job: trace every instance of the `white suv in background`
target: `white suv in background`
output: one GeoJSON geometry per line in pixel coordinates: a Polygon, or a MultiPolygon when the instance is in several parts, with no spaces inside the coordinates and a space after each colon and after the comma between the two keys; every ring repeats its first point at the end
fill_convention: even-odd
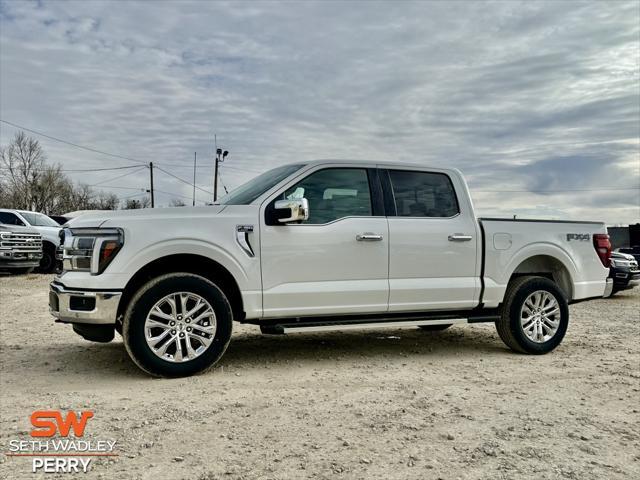
{"type": "Polygon", "coordinates": [[[37,212],[7,209],[0,209],[0,224],[4,224],[31,227],[41,233],[42,239],[43,254],[40,264],[40,271],[47,273],[51,272],[55,269],[56,259],[56,250],[60,244],[60,238],[59,236],[61,229],[60,225],[48,216],[37,212]]]}

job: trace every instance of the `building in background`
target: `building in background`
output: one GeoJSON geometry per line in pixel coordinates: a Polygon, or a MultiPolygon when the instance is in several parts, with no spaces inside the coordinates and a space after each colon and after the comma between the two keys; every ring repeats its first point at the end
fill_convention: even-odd
{"type": "Polygon", "coordinates": [[[640,246],[640,223],[629,225],[630,226],[622,226],[608,227],[607,230],[610,237],[613,250],[624,247],[640,246]]]}

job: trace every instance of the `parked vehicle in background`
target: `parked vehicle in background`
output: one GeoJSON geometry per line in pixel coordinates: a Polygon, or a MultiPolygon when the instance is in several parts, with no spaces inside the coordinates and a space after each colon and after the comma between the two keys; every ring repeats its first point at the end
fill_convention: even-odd
{"type": "Polygon", "coordinates": [[[66,223],[66,222],[70,219],[66,217],[61,215],[49,215],[49,217],[55,221],[60,225],[62,225],[66,223]]]}
{"type": "Polygon", "coordinates": [[[616,250],[618,252],[630,255],[632,255],[637,262],[640,263],[640,246],[634,246],[632,247],[622,247],[616,250]]]}
{"type": "Polygon", "coordinates": [[[396,163],[320,161],[282,166],[264,173],[208,208],[148,209],[83,215],[70,221],[64,230],[64,271],[51,283],[50,310],[59,321],[72,324],[75,331],[86,339],[106,342],[113,339],[115,330],[121,332],[128,354],[140,368],[156,376],[186,376],[206,369],[219,361],[231,339],[232,320],[259,325],[263,333],[287,333],[347,329],[414,326],[433,329],[457,323],[494,322],[505,345],[520,353],[544,354],[558,347],[568,327],[570,302],[610,295],[612,282],[607,280],[611,247],[604,223],[476,218],[467,186],[460,171],[396,163]]]}
{"type": "Polygon", "coordinates": [[[76,211],[68,212],[63,214],[62,217],[66,218],[67,221],[78,217],[82,215],[89,214],[98,214],[96,213],[104,214],[108,214],[114,212],[111,210],[78,210],[76,211]]]}
{"type": "Polygon", "coordinates": [[[53,272],[56,266],[56,250],[60,244],[60,234],[61,228],[59,224],[46,215],[40,213],[20,210],[4,209],[0,209],[0,223],[4,224],[31,227],[42,235],[42,256],[39,267],[39,270],[45,273],[53,272]]]}
{"type": "Polygon", "coordinates": [[[632,255],[620,252],[621,251],[612,252],[610,261],[611,263],[610,276],[613,280],[613,287],[612,294],[624,290],[630,289],[640,285],[640,271],[637,260],[632,255]]]}
{"type": "Polygon", "coordinates": [[[38,232],[31,228],[14,225],[6,225],[0,224],[0,271],[6,271],[12,274],[22,274],[31,272],[33,269],[39,266],[42,256],[42,237],[38,232]]]}

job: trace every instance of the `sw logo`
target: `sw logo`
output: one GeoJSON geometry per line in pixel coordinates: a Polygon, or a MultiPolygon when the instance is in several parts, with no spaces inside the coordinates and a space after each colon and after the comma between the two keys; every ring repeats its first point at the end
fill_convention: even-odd
{"type": "Polygon", "coordinates": [[[89,411],[82,411],[79,418],[74,411],[69,411],[64,419],[60,411],[34,411],[30,418],[31,424],[36,428],[31,431],[31,437],[53,437],[57,432],[63,437],[68,437],[72,429],[75,437],[83,437],[88,420],[94,416],[93,412],[89,411]]]}

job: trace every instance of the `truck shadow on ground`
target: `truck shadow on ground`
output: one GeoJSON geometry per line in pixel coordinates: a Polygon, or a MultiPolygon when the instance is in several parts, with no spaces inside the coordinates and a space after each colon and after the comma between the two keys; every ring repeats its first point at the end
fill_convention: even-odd
{"type": "MultiPolygon", "coordinates": [[[[389,329],[372,331],[317,333],[302,333],[287,335],[261,335],[258,330],[234,334],[226,354],[217,365],[247,373],[254,369],[286,367],[291,364],[321,368],[325,362],[327,368],[335,368],[336,361],[351,366],[375,364],[393,361],[447,360],[452,361],[452,357],[464,361],[490,355],[507,355],[512,354],[501,342],[493,328],[453,327],[445,332],[427,332],[416,329],[389,329]]],[[[77,343],[59,344],[40,355],[35,362],[28,348],[7,347],[11,363],[18,362],[21,368],[8,371],[21,371],[21,377],[28,378],[33,375],[45,375],[48,381],[55,381],[56,377],[64,378],[65,383],[76,377],[77,382],[90,375],[93,381],[104,379],[148,377],[134,365],[128,356],[120,337],[116,336],[115,340],[107,344],[77,343]]]]}

